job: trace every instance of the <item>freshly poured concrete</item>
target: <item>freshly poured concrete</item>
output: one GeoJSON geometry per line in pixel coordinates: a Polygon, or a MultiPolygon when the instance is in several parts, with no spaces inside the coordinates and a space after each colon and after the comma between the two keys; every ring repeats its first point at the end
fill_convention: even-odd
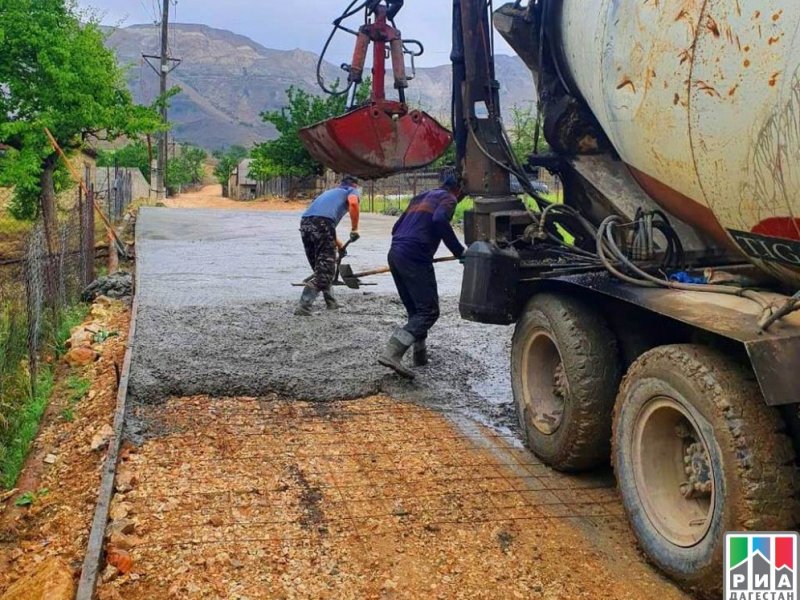
{"type": "MultiPolygon", "coordinates": [[[[389,274],[364,280],[379,284],[359,291],[336,288],[343,310],[326,312],[320,299],[315,316],[302,319],[291,314],[301,290],[290,285],[310,275],[298,231],[298,213],[241,212],[198,210],[142,209],[137,222],[137,292],[140,306],[131,392],[137,400],[157,402],[170,395],[256,396],[272,392],[301,399],[321,401],[357,398],[383,392],[431,406],[460,409],[490,424],[514,427],[508,364],[511,329],[470,323],[460,320],[457,307],[463,268],[456,262],[437,266],[443,316],[430,335],[431,365],[419,370],[415,382],[406,382],[376,363],[376,357],[395,327],[403,323],[405,314],[389,274]]],[[[352,246],[347,262],[357,271],[384,266],[389,245],[393,217],[364,215],[361,228],[362,239],[352,246]]],[[[344,239],[350,228],[346,218],[339,231],[344,239]]]]}

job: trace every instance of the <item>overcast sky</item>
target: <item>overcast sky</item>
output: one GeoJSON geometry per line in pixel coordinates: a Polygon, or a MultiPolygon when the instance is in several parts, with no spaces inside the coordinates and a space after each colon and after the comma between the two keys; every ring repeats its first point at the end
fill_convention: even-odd
{"type": "MultiPolygon", "coordinates": [[[[350,4],[348,0],[178,0],[177,4],[172,0],[173,20],[183,23],[199,23],[245,35],[269,48],[282,49],[302,49],[319,53],[331,27],[331,22],[350,4]]],[[[441,65],[449,61],[452,0],[407,0],[404,8],[396,20],[405,37],[419,39],[426,45],[426,53],[421,64],[425,66],[441,65]]],[[[135,24],[154,22],[158,17],[163,0],[79,0],[80,6],[97,8],[104,24],[125,26],[135,24]]],[[[328,59],[337,65],[350,58],[354,37],[341,33],[339,41],[328,59]]],[[[501,53],[511,54],[510,50],[497,35],[497,50],[501,53]]],[[[358,22],[354,16],[353,25],[358,22]]]]}

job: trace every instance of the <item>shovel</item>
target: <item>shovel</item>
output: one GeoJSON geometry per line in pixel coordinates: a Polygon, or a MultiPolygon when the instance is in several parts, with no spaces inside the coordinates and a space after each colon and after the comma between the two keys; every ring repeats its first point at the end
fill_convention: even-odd
{"type": "MultiPolygon", "coordinates": [[[[346,285],[340,278],[340,274],[341,264],[346,255],[347,248],[354,242],[350,240],[337,252],[338,256],[334,281],[332,285],[335,286],[342,286],[346,285]]],[[[314,273],[303,280],[303,283],[293,284],[293,287],[305,287],[314,277],[314,273]]]]}
{"type": "MultiPolygon", "coordinates": [[[[361,282],[361,278],[388,273],[392,272],[390,267],[386,267],[354,274],[351,265],[341,265],[340,270],[340,274],[345,286],[351,289],[357,290],[364,286],[375,285],[361,282]]],[[[459,259],[456,257],[446,257],[437,259],[432,262],[439,263],[452,262],[459,259]]]]}

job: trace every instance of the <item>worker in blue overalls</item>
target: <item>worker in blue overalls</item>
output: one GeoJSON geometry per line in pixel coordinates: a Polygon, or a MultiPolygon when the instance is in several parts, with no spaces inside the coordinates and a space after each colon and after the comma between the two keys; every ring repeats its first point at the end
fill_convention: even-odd
{"type": "Polygon", "coordinates": [[[395,225],[392,234],[392,243],[388,258],[391,271],[399,294],[408,314],[408,320],[405,326],[394,333],[378,362],[407,378],[414,378],[414,373],[402,364],[402,359],[409,347],[413,346],[413,357],[415,366],[424,366],[428,361],[426,341],[430,330],[440,316],[438,289],[433,260],[442,241],[455,257],[461,258],[466,249],[457,238],[451,223],[457,204],[463,198],[462,185],[458,175],[450,168],[441,175],[441,187],[424,193],[413,199],[408,208],[395,225]]]}

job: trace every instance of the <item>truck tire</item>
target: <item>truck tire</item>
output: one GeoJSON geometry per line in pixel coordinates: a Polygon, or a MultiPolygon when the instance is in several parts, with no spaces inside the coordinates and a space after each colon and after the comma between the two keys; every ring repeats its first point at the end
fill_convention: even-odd
{"type": "Polygon", "coordinates": [[[519,421],[529,448],[549,466],[562,471],[585,470],[609,461],[612,410],[621,375],[620,361],[616,338],[602,317],[595,311],[570,296],[545,293],[535,296],[529,303],[515,330],[512,348],[512,387],[519,421]]]}
{"type": "Polygon", "coordinates": [[[793,447],[778,410],[766,406],[750,369],[716,350],[694,345],[662,346],[646,353],[632,365],[622,384],[614,411],[613,432],[613,462],[624,507],[640,545],[652,562],[680,583],[704,595],[719,596],[722,584],[724,532],[741,530],[776,531],[791,529],[796,524],[798,479],[793,447]]]}

